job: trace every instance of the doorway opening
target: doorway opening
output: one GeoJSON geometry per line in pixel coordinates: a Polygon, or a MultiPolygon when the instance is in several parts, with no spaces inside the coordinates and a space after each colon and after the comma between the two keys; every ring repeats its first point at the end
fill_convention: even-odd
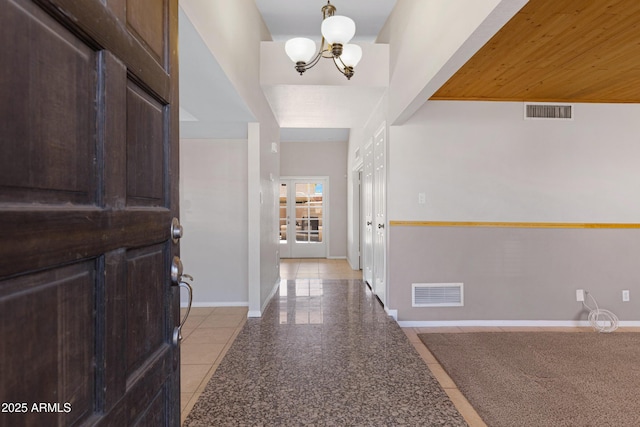
{"type": "Polygon", "coordinates": [[[280,256],[284,258],[327,258],[327,244],[329,227],[328,214],[329,209],[328,196],[328,189],[329,181],[328,177],[290,177],[281,179],[280,184],[279,226],[280,256]]]}

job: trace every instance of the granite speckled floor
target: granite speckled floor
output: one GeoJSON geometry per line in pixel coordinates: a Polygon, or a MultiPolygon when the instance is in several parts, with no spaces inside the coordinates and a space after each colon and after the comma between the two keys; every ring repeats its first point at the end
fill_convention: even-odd
{"type": "Polygon", "coordinates": [[[463,426],[467,425],[405,334],[392,319],[387,316],[379,303],[360,279],[332,279],[298,278],[282,281],[279,294],[275,296],[261,319],[248,319],[185,420],[183,426],[269,426],[288,425],[345,426],[365,425],[374,426],[463,426]]]}

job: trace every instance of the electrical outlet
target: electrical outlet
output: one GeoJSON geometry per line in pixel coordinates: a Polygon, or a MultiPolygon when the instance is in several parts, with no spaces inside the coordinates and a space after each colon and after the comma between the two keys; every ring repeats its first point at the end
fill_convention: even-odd
{"type": "Polygon", "coordinates": [[[576,290],[576,301],[581,302],[583,302],[585,298],[585,294],[583,289],[580,289],[576,290]]]}
{"type": "Polygon", "coordinates": [[[625,302],[629,302],[630,300],[630,291],[628,290],[623,290],[622,293],[622,301],[625,302]]]}

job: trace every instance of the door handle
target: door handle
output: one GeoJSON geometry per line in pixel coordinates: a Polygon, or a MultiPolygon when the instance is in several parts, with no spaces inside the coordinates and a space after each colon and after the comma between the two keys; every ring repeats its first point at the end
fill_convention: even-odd
{"type": "Polygon", "coordinates": [[[176,347],[182,339],[181,330],[185,323],[189,315],[192,304],[193,289],[189,283],[184,280],[194,281],[193,276],[183,273],[183,264],[179,257],[175,256],[172,261],[170,272],[171,280],[174,286],[187,289],[188,293],[188,306],[185,315],[178,326],[174,327],[172,342],[176,347]]]}
{"type": "Polygon", "coordinates": [[[193,282],[193,277],[187,274],[182,274],[180,280],[178,287],[187,289],[188,293],[188,304],[186,312],[179,326],[175,327],[173,333],[173,343],[176,347],[182,340],[181,330],[185,323],[189,315],[192,304],[193,289],[191,285],[183,279],[187,279],[193,282]]]}
{"type": "Polygon", "coordinates": [[[367,221],[366,224],[367,226],[371,226],[372,224],[372,222],[371,221],[367,221]]]}
{"type": "Polygon", "coordinates": [[[384,229],[384,224],[378,224],[377,228],[380,229],[384,229]]]}
{"type": "Polygon", "coordinates": [[[170,230],[171,238],[174,244],[177,244],[180,238],[182,238],[183,234],[183,228],[180,224],[178,218],[174,217],[172,220],[170,230]]]}

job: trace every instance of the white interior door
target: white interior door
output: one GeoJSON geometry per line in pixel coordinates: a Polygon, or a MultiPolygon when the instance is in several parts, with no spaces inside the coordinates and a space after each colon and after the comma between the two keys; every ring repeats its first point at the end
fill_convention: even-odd
{"type": "Polygon", "coordinates": [[[328,177],[311,177],[307,178],[281,178],[280,195],[280,228],[281,258],[325,258],[327,254],[327,242],[329,226],[328,215],[329,204],[328,199],[328,177]]]}
{"type": "Polygon", "coordinates": [[[374,241],[373,245],[374,249],[374,284],[373,288],[375,293],[382,303],[386,305],[386,197],[386,127],[384,124],[374,136],[374,198],[374,210],[375,220],[374,241]]]}
{"type": "Polygon", "coordinates": [[[280,258],[291,258],[291,252],[288,237],[290,236],[288,227],[290,222],[289,209],[289,191],[288,191],[290,184],[288,180],[281,180],[279,194],[279,230],[280,252],[280,258]]]}
{"type": "Polygon", "coordinates": [[[373,289],[373,267],[374,263],[373,254],[373,185],[374,165],[373,140],[371,139],[364,148],[364,157],[362,191],[362,212],[364,221],[362,221],[363,225],[363,245],[362,249],[363,255],[363,278],[373,289]]]}

